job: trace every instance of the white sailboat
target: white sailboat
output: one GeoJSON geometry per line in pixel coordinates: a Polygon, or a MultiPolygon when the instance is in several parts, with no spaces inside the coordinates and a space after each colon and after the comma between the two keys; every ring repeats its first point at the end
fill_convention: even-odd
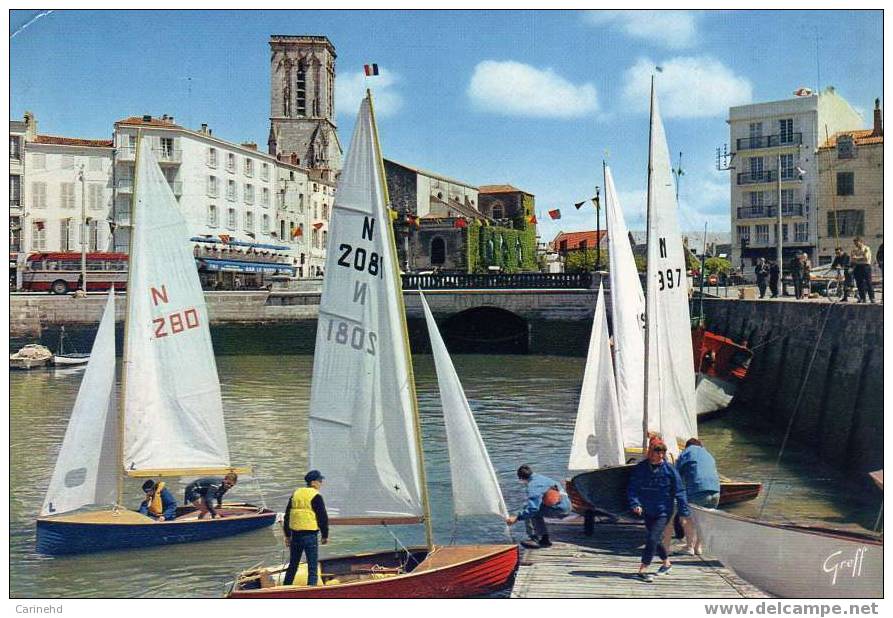
{"type": "MultiPolygon", "coordinates": [[[[330,524],[374,525],[425,524],[427,546],[321,560],[322,586],[281,586],[284,565],[240,573],[227,596],[257,598],[389,597],[455,597],[479,595],[505,586],[518,563],[517,545],[434,546],[415,387],[385,178],[370,95],[362,102],[336,194],[329,231],[330,238],[315,349],[310,408],[310,467],[321,470],[328,480],[324,492],[330,524]]],[[[464,484],[473,479],[487,495],[475,495],[475,501],[488,502],[486,508],[505,513],[496,480],[457,379],[443,347],[435,356],[451,452],[456,449],[474,463],[475,472],[454,477],[454,495],[466,496],[464,484]]]]}
{"type": "Polygon", "coordinates": [[[50,554],[77,553],[196,541],[234,534],[273,524],[276,513],[250,505],[224,505],[225,519],[196,519],[193,507],[182,507],[173,521],[157,521],[122,507],[125,477],[197,476],[247,470],[233,467],[230,462],[218,379],[208,324],[208,314],[192,256],[185,220],[147,142],[140,140],[136,166],[136,187],[131,217],[132,226],[121,394],[119,406],[112,394],[114,379],[114,307],[111,293],[84,379],[37,526],[37,551],[50,554]],[[77,510],[92,504],[107,507],[101,510],[77,510]]]}

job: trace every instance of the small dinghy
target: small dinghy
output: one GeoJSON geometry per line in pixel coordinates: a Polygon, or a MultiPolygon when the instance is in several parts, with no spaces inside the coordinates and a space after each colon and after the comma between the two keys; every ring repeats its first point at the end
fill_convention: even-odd
{"type": "Polygon", "coordinates": [[[63,324],[60,331],[59,352],[53,355],[52,364],[58,367],[67,367],[82,366],[86,365],[90,357],[90,353],[74,352],[65,353],[64,348],[65,328],[63,324]]]}

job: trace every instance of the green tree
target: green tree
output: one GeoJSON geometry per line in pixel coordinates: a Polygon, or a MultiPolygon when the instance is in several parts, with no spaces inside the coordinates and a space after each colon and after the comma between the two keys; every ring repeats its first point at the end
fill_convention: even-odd
{"type": "Polygon", "coordinates": [[[730,261],[726,259],[718,257],[710,257],[705,260],[705,270],[710,274],[727,274],[730,272],[732,265],[730,261]]]}
{"type": "Polygon", "coordinates": [[[596,262],[596,255],[594,249],[587,249],[582,251],[580,250],[569,251],[565,257],[564,270],[568,273],[591,272],[594,270],[596,262]]]}

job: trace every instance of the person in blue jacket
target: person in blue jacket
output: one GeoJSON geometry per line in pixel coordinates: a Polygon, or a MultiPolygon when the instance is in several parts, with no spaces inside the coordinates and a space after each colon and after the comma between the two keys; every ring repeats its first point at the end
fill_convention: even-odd
{"type": "Polygon", "coordinates": [[[671,568],[668,552],[662,540],[663,531],[673,514],[674,500],[680,517],[689,517],[690,513],[686,497],[686,490],[676,469],[665,460],[667,448],[661,437],[653,437],[649,443],[646,459],[640,462],[633,468],[627,490],[629,508],[636,515],[644,518],[646,529],[646,541],[637,575],[642,581],[652,582],[653,578],[647,571],[656,552],[664,563],[657,571],[659,575],[667,574],[671,568]]]}
{"type": "MultiPolygon", "coordinates": [[[[720,495],[720,478],[714,458],[697,438],[690,438],[686,443],[686,447],[676,462],[676,468],[686,488],[687,501],[691,504],[713,509],[718,507],[720,495]]],[[[702,547],[697,536],[696,528],[690,518],[682,518],[686,539],[686,550],[688,554],[702,553],[702,547]]]]}
{"type": "Polygon", "coordinates": [[[145,498],[139,508],[139,513],[147,516],[157,521],[172,521],[176,516],[177,502],[173,495],[165,486],[163,481],[156,482],[152,479],[145,481],[142,487],[145,494],[145,498]]]}
{"type": "Polygon", "coordinates": [[[506,523],[510,526],[520,520],[524,519],[529,539],[520,543],[525,547],[533,549],[552,546],[544,517],[561,518],[569,514],[571,506],[569,498],[557,481],[543,475],[534,473],[529,465],[525,464],[519,467],[517,474],[520,481],[526,485],[527,502],[516,514],[506,518],[506,523]]]}

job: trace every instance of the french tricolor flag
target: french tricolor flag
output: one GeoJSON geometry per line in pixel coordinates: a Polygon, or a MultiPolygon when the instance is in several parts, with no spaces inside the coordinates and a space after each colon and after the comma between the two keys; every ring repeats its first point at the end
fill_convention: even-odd
{"type": "Polygon", "coordinates": [[[379,75],[379,69],[377,64],[365,64],[364,67],[364,71],[366,76],[375,76],[379,75]]]}

